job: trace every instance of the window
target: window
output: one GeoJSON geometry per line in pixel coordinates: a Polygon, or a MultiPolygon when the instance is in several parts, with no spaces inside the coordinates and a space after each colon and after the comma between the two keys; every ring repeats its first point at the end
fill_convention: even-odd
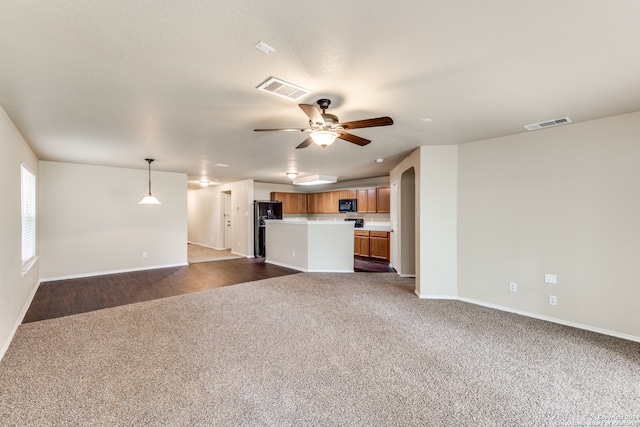
{"type": "Polygon", "coordinates": [[[29,264],[35,259],[36,249],[35,245],[36,243],[36,178],[23,164],[21,167],[21,207],[22,229],[22,265],[29,264]]]}

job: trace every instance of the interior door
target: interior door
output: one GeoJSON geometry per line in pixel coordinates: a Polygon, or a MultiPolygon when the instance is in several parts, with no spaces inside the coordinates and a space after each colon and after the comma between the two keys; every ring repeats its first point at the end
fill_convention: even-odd
{"type": "Polygon", "coordinates": [[[224,193],[224,225],[225,223],[224,232],[224,245],[225,249],[230,249],[231,247],[231,194],[227,193],[224,193]]]}

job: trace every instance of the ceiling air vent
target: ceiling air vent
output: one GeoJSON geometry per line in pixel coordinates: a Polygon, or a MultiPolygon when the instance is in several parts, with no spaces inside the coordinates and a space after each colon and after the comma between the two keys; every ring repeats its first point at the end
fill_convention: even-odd
{"type": "Polygon", "coordinates": [[[537,123],[530,124],[523,126],[528,130],[535,130],[543,128],[561,125],[565,124],[572,123],[572,120],[568,117],[563,117],[561,118],[555,119],[537,123]]]}
{"type": "Polygon", "coordinates": [[[310,93],[310,91],[301,87],[297,86],[274,77],[271,77],[256,87],[258,90],[273,94],[292,100],[296,100],[310,93]]]}

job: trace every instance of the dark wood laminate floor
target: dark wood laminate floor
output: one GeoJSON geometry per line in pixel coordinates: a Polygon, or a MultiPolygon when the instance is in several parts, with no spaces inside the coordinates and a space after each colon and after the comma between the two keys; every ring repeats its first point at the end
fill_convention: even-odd
{"type": "Polygon", "coordinates": [[[156,269],[73,279],[43,282],[38,289],[23,321],[25,323],[87,312],[122,305],[167,297],[219,287],[292,274],[300,273],[296,270],[265,263],[261,258],[242,258],[238,259],[191,264],[187,266],[156,269]]]}
{"type": "MultiPolygon", "coordinates": [[[[299,271],[266,263],[263,258],[242,258],[237,259],[191,264],[187,266],[157,269],[46,282],[41,283],[25,316],[23,323],[38,321],[156,299],[225,286],[298,273],[299,271]]],[[[384,272],[393,270],[388,265],[362,260],[355,260],[355,271],[384,272]]]]}

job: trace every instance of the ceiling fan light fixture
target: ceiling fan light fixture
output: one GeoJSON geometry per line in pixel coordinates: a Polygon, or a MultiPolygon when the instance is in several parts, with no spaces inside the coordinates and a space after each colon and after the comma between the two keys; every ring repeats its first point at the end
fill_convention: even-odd
{"type": "Polygon", "coordinates": [[[311,176],[298,177],[292,180],[294,185],[317,185],[335,183],[337,182],[337,176],[319,175],[309,175],[311,176]]]}
{"type": "Polygon", "coordinates": [[[138,204],[149,205],[158,205],[162,203],[156,198],[156,197],[152,195],[151,188],[151,183],[150,166],[154,159],[146,158],[145,161],[147,161],[148,165],[149,187],[148,195],[143,198],[138,204]]]}
{"type": "Polygon", "coordinates": [[[286,174],[288,177],[288,178],[292,179],[292,180],[296,178],[298,174],[294,172],[290,172],[286,174]]]}
{"type": "Polygon", "coordinates": [[[310,133],[310,136],[315,144],[325,147],[332,144],[339,135],[337,132],[326,130],[321,130],[310,133]]]}

